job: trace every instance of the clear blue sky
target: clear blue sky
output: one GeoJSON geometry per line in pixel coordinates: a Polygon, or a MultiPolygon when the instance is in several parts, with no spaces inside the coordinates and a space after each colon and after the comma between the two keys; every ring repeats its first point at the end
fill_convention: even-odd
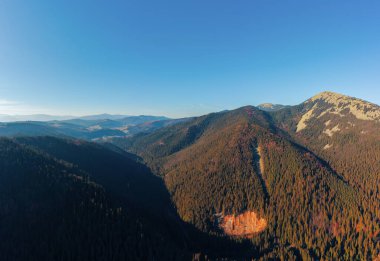
{"type": "Polygon", "coordinates": [[[380,1],[350,0],[318,0],[308,1],[266,0],[234,1],[230,0],[152,1],[136,0],[130,1],[80,0],[0,0],[0,113],[31,113],[70,114],[79,115],[105,112],[113,113],[167,115],[174,117],[194,115],[268,102],[287,104],[296,104],[323,90],[330,90],[365,99],[380,104],[380,1]]]}

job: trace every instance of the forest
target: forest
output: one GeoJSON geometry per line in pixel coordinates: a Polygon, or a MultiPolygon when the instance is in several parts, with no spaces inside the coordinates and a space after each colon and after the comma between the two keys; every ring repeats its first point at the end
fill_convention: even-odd
{"type": "Polygon", "coordinates": [[[297,126],[300,120],[316,103],[305,103],[297,106],[266,112],[252,106],[205,115],[160,128],[152,132],[143,132],[127,138],[114,138],[105,142],[96,143],[70,138],[40,136],[0,138],[0,232],[2,260],[374,260],[380,255],[379,188],[380,140],[377,123],[357,119],[351,115],[344,116],[322,113],[329,109],[325,103],[318,104],[322,116],[310,118],[301,132],[297,126]]]}
{"type": "MultiPolygon", "coordinates": [[[[217,225],[217,215],[238,215],[247,211],[253,211],[267,220],[268,226],[264,231],[251,238],[234,238],[238,242],[250,241],[257,254],[251,258],[294,260],[337,259],[348,260],[371,260],[379,254],[379,223],[378,190],[372,186],[378,186],[378,160],[375,155],[380,155],[376,150],[376,144],[363,144],[363,148],[371,146],[371,150],[362,153],[369,157],[358,157],[346,150],[333,158],[327,158],[309,143],[301,143],[301,135],[292,134],[283,123],[292,124],[291,120],[301,109],[292,107],[279,112],[267,113],[249,106],[232,111],[210,114],[185,123],[159,130],[151,134],[141,134],[129,139],[114,139],[115,144],[142,157],[145,161],[158,175],[162,176],[182,220],[211,235],[225,236],[217,225]],[[259,147],[264,172],[259,173],[257,167],[258,156],[256,152],[259,147]],[[368,167],[369,176],[363,177],[367,170],[354,168],[363,164],[368,167]],[[339,158],[351,154],[351,158],[339,158]],[[360,184],[354,183],[355,178],[360,184]],[[366,193],[363,188],[369,189],[366,193]],[[360,160],[355,162],[353,158],[360,160]]],[[[316,140],[316,144],[324,143],[316,140]]]]}

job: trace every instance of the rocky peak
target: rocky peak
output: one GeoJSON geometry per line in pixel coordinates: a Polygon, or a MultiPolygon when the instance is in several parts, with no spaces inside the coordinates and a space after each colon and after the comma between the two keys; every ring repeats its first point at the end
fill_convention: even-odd
{"type": "Polygon", "coordinates": [[[332,113],[337,114],[341,116],[345,116],[345,112],[353,114],[357,119],[364,120],[380,120],[380,108],[378,105],[356,98],[336,93],[332,92],[323,92],[318,94],[307,101],[308,102],[323,102],[332,105],[326,111],[321,113],[332,113]]]}
{"type": "Polygon", "coordinates": [[[327,91],[318,94],[314,96],[308,100],[304,102],[305,108],[300,120],[297,126],[297,133],[307,127],[307,122],[312,118],[320,118],[327,114],[332,114],[337,115],[341,117],[352,115],[359,120],[374,121],[380,121],[380,108],[378,105],[356,98],[332,92],[327,91]]]}
{"type": "Polygon", "coordinates": [[[287,107],[287,106],[279,104],[265,103],[261,104],[256,107],[260,109],[260,110],[267,111],[275,111],[280,110],[286,107],[287,107]]]}
{"type": "Polygon", "coordinates": [[[343,99],[354,99],[354,98],[341,94],[329,91],[326,91],[319,93],[308,100],[314,101],[319,100],[323,100],[330,103],[336,103],[336,101],[343,99]]]}

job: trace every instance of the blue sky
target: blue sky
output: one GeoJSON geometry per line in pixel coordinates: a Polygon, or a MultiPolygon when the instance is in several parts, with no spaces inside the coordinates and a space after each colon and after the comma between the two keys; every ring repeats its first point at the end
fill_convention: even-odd
{"type": "Polygon", "coordinates": [[[325,0],[299,1],[278,0],[246,1],[205,0],[179,1],[146,1],[142,0],[124,1],[84,0],[80,1],[62,0],[0,0],[0,113],[20,114],[41,113],[68,115],[80,115],[106,112],[113,113],[166,115],[174,117],[188,116],[268,102],[287,104],[298,104],[316,93],[326,90],[334,91],[368,100],[380,104],[380,1],[325,0]]]}

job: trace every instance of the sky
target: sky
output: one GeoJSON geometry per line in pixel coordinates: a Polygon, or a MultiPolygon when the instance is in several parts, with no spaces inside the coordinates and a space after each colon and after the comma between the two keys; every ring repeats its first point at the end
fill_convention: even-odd
{"type": "Polygon", "coordinates": [[[283,104],[297,104],[322,91],[329,90],[360,98],[380,104],[380,1],[352,0],[241,0],[193,0],[189,1],[101,0],[0,0],[0,114],[29,114],[40,113],[60,115],[79,115],[105,113],[136,115],[146,114],[179,117],[191,116],[267,102],[283,104]]]}

